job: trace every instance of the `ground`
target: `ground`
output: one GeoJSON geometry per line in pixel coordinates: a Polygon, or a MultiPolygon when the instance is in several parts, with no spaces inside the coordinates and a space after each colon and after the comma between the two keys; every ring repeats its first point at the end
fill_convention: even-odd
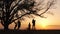
{"type": "Polygon", "coordinates": [[[3,34],[44,34],[49,33],[47,34],[57,33],[58,34],[59,31],[57,30],[7,30],[9,31],[0,30],[0,33],[3,34]]]}

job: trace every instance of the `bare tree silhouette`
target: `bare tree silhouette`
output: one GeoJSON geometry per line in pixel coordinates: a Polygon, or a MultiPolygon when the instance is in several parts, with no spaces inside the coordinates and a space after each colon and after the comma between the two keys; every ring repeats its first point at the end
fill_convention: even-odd
{"type": "Polygon", "coordinates": [[[24,20],[22,19],[24,16],[29,16],[30,15],[32,17],[33,15],[39,16],[44,18],[44,16],[41,16],[45,13],[51,8],[52,5],[54,5],[55,0],[50,0],[46,3],[46,5],[44,3],[45,0],[38,0],[39,2],[36,2],[36,0],[0,0],[0,20],[4,21],[2,22],[2,25],[4,26],[4,30],[8,30],[8,25],[17,20],[20,19],[20,20],[24,20]],[[44,10],[43,12],[41,10],[44,10]],[[17,17],[16,17],[16,14],[17,14],[17,17]],[[40,12],[40,14],[38,14],[40,12]],[[32,13],[33,15],[31,15],[32,13]],[[45,9],[45,10],[44,9],[45,9]],[[18,13],[18,14],[17,13],[18,13]]]}

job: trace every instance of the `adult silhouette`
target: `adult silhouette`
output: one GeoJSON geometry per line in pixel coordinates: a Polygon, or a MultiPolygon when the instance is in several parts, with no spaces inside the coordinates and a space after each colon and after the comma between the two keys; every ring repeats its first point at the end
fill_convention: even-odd
{"type": "Polygon", "coordinates": [[[33,18],[32,23],[34,27],[35,25],[35,20],[33,18]]]}
{"type": "Polygon", "coordinates": [[[16,29],[17,26],[18,28],[17,27],[18,31],[21,25],[21,22],[18,20],[17,24],[15,21],[15,25],[14,29],[16,29]]]}
{"type": "Polygon", "coordinates": [[[32,23],[32,29],[35,29],[35,20],[33,18],[32,23]]]}
{"type": "Polygon", "coordinates": [[[17,30],[18,29],[19,29],[21,25],[21,22],[19,20],[17,24],[18,26],[17,30]]]}

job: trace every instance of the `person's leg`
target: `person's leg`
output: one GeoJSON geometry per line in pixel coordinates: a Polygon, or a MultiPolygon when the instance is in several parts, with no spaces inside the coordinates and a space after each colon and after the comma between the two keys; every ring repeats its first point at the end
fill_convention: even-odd
{"type": "Polygon", "coordinates": [[[16,22],[15,25],[14,30],[16,30],[17,24],[16,22]]]}

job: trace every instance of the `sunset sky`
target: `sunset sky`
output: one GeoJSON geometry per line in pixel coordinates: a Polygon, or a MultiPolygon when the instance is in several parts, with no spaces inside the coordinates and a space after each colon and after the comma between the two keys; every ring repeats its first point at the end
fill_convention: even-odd
{"type": "MultiPolygon", "coordinates": [[[[48,11],[50,11],[55,14],[53,15],[49,14],[45,14],[45,15],[47,18],[36,17],[35,19],[36,21],[36,28],[39,29],[42,27],[47,26],[45,25],[60,25],[60,0],[57,0],[55,5],[54,8],[56,9],[53,9],[53,8],[48,11]]],[[[32,26],[31,20],[33,19],[28,19],[30,18],[26,19],[24,22],[20,23],[22,24],[20,29],[24,29],[27,28],[29,22],[30,22],[32,26]]],[[[10,24],[9,28],[12,29],[13,29],[14,25],[14,23],[13,23],[11,24],[10,24]]],[[[0,29],[3,28],[0,23],[0,29]]],[[[47,1],[48,0],[46,0],[46,1],[47,1]]],[[[59,27],[60,27],[60,26],[59,26],[59,27]]]]}

